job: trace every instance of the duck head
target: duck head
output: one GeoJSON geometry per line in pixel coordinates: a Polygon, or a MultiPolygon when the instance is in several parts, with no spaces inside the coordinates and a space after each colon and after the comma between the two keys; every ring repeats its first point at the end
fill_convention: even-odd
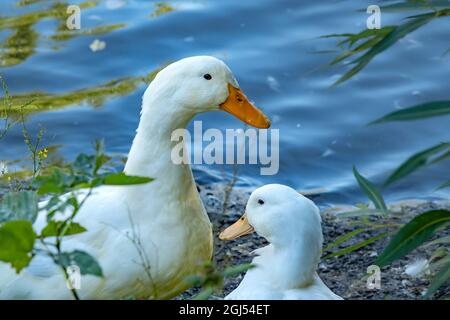
{"type": "Polygon", "coordinates": [[[305,240],[315,247],[321,248],[322,241],[321,218],[317,206],[310,200],[291,188],[283,185],[275,184],[269,184],[255,190],[251,195],[246,206],[245,214],[236,222],[223,231],[219,236],[221,240],[232,240],[255,231],[261,236],[267,239],[270,243],[284,247],[289,246],[300,239],[305,240]]]}
{"type": "Polygon", "coordinates": [[[186,116],[191,117],[196,114],[209,111],[222,110],[228,112],[247,124],[257,128],[270,128],[270,122],[267,116],[255,106],[249,100],[241,90],[235,78],[230,70],[221,60],[208,56],[197,56],[183,59],[171,64],[159,72],[147,89],[143,98],[143,112],[149,109],[159,101],[167,102],[164,112],[167,116],[174,117],[186,116]]]}

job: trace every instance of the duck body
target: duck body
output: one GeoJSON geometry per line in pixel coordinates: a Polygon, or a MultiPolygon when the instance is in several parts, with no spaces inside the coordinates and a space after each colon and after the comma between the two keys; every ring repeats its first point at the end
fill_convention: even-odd
{"type": "Polygon", "coordinates": [[[318,275],[314,272],[313,277],[306,283],[300,285],[293,281],[295,270],[286,270],[286,266],[292,267],[292,257],[290,252],[274,252],[277,250],[273,246],[269,245],[254,252],[259,255],[252,260],[252,264],[254,268],[249,270],[242,281],[236,289],[225,298],[227,300],[338,300],[342,299],[331,291],[323,282],[318,275]]]}
{"type": "MultiPolygon", "coordinates": [[[[85,204],[75,220],[89,231],[75,236],[69,236],[63,241],[62,250],[68,252],[75,250],[85,251],[97,259],[102,268],[104,278],[83,275],[78,293],[81,299],[118,299],[127,297],[164,299],[169,298],[186,289],[187,285],[183,280],[189,275],[194,274],[202,263],[210,260],[212,252],[212,240],[211,225],[199,199],[193,190],[189,199],[180,196],[169,202],[165,202],[164,189],[156,180],[154,185],[121,188],[105,187],[97,188],[85,204]],[[159,195],[160,202],[137,204],[127,193],[131,192],[135,197],[148,198],[145,194],[159,195]],[[149,263],[145,263],[138,250],[142,251],[149,263]],[[156,204],[161,211],[152,212],[156,204]],[[140,249],[132,240],[140,241],[140,249]],[[104,204],[99,209],[99,203],[104,204]]],[[[8,266],[4,264],[0,265],[0,282],[2,286],[0,298],[15,299],[69,299],[73,298],[60,271],[49,257],[39,255],[34,258],[28,268],[18,275],[8,266]]],[[[41,215],[36,222],[35,229],[38,230],[45,226],[45,216],[41,215]]]]}
{"type": "MultiPolygon", "coordinates": [[[[173,162],[173,148],[180,141],[173,141],[172,134],[175,130],[184,129],[196,114],[209,111],[224,110],[253,126],[266,128],[271,124],[261,111],[252,105],[239,89],[237,82],[228,67],[221,61],[212,57],[200,56],[179,60],[160,71],[144,93],[140,121],[124,171],[128,175],[155,178],[151,183],[129,186],[102,186],[94,189],[81,208],[74,220],[87,229],[84,233],[63,237],[62,252],[77,250],[85,251],[99,261],[104,277],[83,275],[78,293],[81,299],[117,299],[130,297],[164,299],[173,297],[187,288],[186,277],[196,273],[203,264],[211,259],[213,247],[211,224],[202,203],[188,162],[173,162]]],[[[8,264],[0,263],[0,299],[73,299],[61,271],[47,255],[38,254],[32,260],[30,265],[18,275],[8,264]]],[[[41,211],[34,225],[35,231],[39,233],[46,225],[47,212],[41,211]]],[[[78,199],[84,199],[86,190],[77,194],[78,199]]],[[[62,220],[70,211],[55,217],[62,220]]]]}
{"type": "MultiPolygon", "coordinates": [[[[158,162],[164,164],[162,155],[153,162],[156,168],[149,176],[156,177],[153,182],[143,185],[120,187],[103,186],[95,189],[78,214],[75,220],[89,231],[78,235],[64,237],[62,251],[82,250],[96,258],[103,270],[104,278],[83,275],[78,293],[81,299],[106,299],[132,297],[148,297],[160,299],[169,298],[186,289],[187,285],[183,280],[188,276],[194,274],[203,263],[211,259],[212,251],[212,229],[188,166],[165,165],[156,169],[158,162]],[[139,241],[140,248],[133,240],[139,241]],[[147,265],[142,259],[147,259],[147,265]],[[140,256],[139,249],[144,256],[140,256]]],[[[0,298],[35,299],[72,299],[71,293],[67,288],[61,272],[47,256],[36,256],[29,267],[18,276],[7,264],[0,264],[0,298]]],[[[41,213],[33,227],[38,233],[46,224],[46,213],[41,213]]],[[[86,195],[80,194],[81,199],[86,195]]]]}
{"type": "Polygon", "coordinates": [[[269,241],[269,245],[254,251],[255,257],[252,262],[254,268],[248,270],[239,286],[224,299],[233,300],[341,300],[342,298],[332,292],[323,282],[317,274],[316,269],[320,258],[323,240],[319,210],[314,203],[291,188],[281,185],[271,184],[261,187],[253,192],[247,204],[246,213],[240,220],[225,230],[220,236],[223,240],[230,240],[242,235],[255,231],[269,241]]]}

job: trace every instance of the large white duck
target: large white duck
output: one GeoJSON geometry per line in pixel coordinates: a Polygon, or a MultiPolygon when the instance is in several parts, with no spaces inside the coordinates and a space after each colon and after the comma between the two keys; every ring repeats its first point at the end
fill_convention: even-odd
{"type": "Polygon", "coordinates": [[[231,240],[255,231],[270,242],[268,246],[255,250],[256,257],[252,261],[254,267],[248,271],[239,286],[224,299],[231,300],[338,300],[343,299],[332,292],[322,281],[317,274],[316,270],[321,254],[323,239],[319,209],[313,202],[290,187],[277,184],[268,184],[254,191],[249,198],[246,208],[246,213],[236,222],[220,234],[221,240],[231,240]]]}
{"type": "MultiPolygon", "coordinates": [[[[129,297],[150,297],[160,299],[173,297],[186,288],[185,278],[196,272],[203,263],[211,259],[213,244],[211,225],[196,188],[190,166],[186,164],[174,164],[171,160],[172,147],[179,141],[171,141],[171,133],[177,128],[185,128],[195,115],[207,111],[224,110],[234,115],[246,123],[259,128],[268,128],[270,123],[267,117],[249,101],[241,91],[231,71],[222,61],[206,55],[183,59],[172,64],[160,71],[144,93],[140,123],[124,171],[129,175],[152,177],[155,181],[142,185],[117,187],[103,186],[94,190],[74,220],[87,228],[88,232],[64,238],[62,251],[84,250],[98,260],[103,271],[103,278],[88,275],[81,278],[80,299],[111,299],[129,297]],[[138,246],[129,239],[137,235],[138,246]],[[147,263],[142,260],[142,252],[147,263]]],[[[72,295],[67,288],[60,269],[46,256],[38,255],[27,268],[18,275],[10,266],[0,262],[0,299],[71,299],[72,295]]],[[[46,225],[44,212],[34,224],[38,231],[46,225]]]]}

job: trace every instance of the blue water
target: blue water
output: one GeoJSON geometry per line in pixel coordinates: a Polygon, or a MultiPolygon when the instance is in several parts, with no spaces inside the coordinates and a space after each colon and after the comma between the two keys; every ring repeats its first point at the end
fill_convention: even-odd
{"type": "MultiPolygon", "coordinates": [[[[351,168],[355,164],[361,173],[376,183],[382,182],[395,167],[413,153],[450,138],[450,116],[414,122],[367,126],[369,122],[389,112],[427,101],[449,99],[450,54],[444,55],[450,44],[450,18],[435,21],[413,33],[379,56],[357,76],[334,89],[329,86],[348,69],[342,66],[328,67],[327,63],[335,57],[336,53],[318,53],[319,51],[336,50],[336,40],[318,38],[329,33],[359,32],[365,28],[367,13],[359,11],[375,1],[281,1],[269,0],[247,1],[238,0],[216,1],[167,1],[174,11],[151,16],[155,9],[155,1],[116,0],[99,2],[97,6],[82,10],[82,29],[125,22],[127,26],[103,35],[82,35],[66,41],[54,41],[49,38],[62,22],[54,18],[42,19],[32,26],[38,35],[34,52],[18,64],[0,68],[13,95],[38,91],[50,93],[64,93],[95,86],[124,77],[143,76],[167,63],[187,56],[212,55],[222,59],[230,66],[244,91],[272,120],[272,127],[280,130],[280,172],[275,176],[260,176],[258,166],[239,166],[239,184],[249,186],[272,182],[284,183],[300,189],[325,188],[329,191],[320,197],[322,203],[354,203],[365,199],[355,184],[351,168]],[[96,39],[106,42],[106,49],[92,53],[88,46],[96,39]]],[[[88,101],[28,116],[28,125],[34,133],[40,126],[46,129],[45,145],[62,145],[60,152],[69,160],[80,152],[90,150],[94,139],[104,138],[108,152],[127,154],[138,123],[141,97],[146,86],[142,84],[125,96],[111,97],[94,106],[88,101]]],[[[394,200],[409,198],[440,198],[449,196],[450,190],[435,191],[435,187],[450,178],[450,161],[420,171],[383,192],[387,199],[394,200]]],[[[0,160],[24,157],[27,151],[21,140],[21,128],[16,125],[0,143],[0,160]]],[[[230,175],[232,168],[228,166],[195,166],[195,176],[202,183],[219,182],[230,175]]],[[[15,16],[48,8],[55,2],[42,0],[19,8],[16,1],[3,1],[0,16],[15,16]]],[[[243,128],[239,121],[224,113],[209,113],[195,118],[203,121],[203,128],[243,128]]],[[[382,25],[397,22],[406,14],[382,13],[382,25]]],[[[13,29],[0,29],[0,42],[4,44],[13,29]]]]}

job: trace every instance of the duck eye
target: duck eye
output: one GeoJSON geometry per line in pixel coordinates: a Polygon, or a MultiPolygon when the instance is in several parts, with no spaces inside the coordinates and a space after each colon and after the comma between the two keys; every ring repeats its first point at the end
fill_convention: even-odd
{"type": "Polygon", "coordinates": [[[265,203],[262,199],[258,199],[258,204],[263,205],[265,203]]]}
{"type": "Polygon", "coordinates": [[[212,78],[213,77],[209,74],[205,74],[203,77],[207,80],[211,80],[212,78]]]}

